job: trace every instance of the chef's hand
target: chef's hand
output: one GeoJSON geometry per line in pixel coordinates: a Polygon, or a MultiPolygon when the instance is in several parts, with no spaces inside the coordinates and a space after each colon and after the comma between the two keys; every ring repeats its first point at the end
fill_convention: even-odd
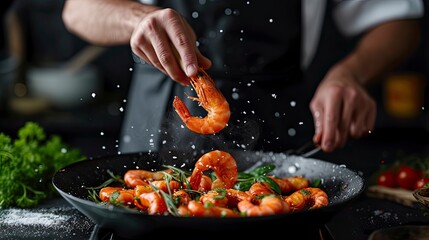
{"type": "Polygon", "coordinates": [[[344,146],[344,145],[349,138],[360,138],[370,133],[374,127],[376,112],[376,103],[368,94],[366,90],[358,83],[352,73],[345,68],[337,67],[333,67],[321,82],[316,91],[310,104],[310,108],[313,115],[315,127],[315,134],[313,138],[314,143],[318,145],[326,152],[331,152],[344,146]]]}
{"type": "Polygon", "coordinates": [[[206,69],[211,66],[211,61],[202,55],[199,51],[196,44],[196,36],[194,31],[184,18],[176,10],[168,9],[156,9],[142,18],[139,24],[135,27],[130,40],[130,44],[133,52],[143,60],[157,68],[164,73],[168,75],[174,80],[183,85],[189,85],[189,77],[196,74],[198,65],[206,69]]]}

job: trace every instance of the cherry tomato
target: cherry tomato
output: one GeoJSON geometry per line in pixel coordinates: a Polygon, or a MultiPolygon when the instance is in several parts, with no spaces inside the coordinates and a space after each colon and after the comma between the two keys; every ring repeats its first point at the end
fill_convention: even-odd
{"type": "Polygon", "coordinates": [[[426,178],[422,177],[418,179],[417,180],[415,184],[414,189],[418,189],[424,187],[428,182],[429,184],[429,177],[426,178]]]}
{"type": "Polygon", "coordinates": [[[380,173],[377,179],[377,184],[380,186],[388,187],[393,188],[397,187],[397,183],[396,180],[397,178],[396,173],[390,170],[387,170],[380,173]]]}
{"type": "Polygon", "coordinates": [[[402,165],[404,166],[400,166],[397,176],[397,180],[396,180],[399,187],[410,190],[414,190],[415,185],[418,179],[422,177],[421,175],[421,171],[406,165],[402,165]]]}

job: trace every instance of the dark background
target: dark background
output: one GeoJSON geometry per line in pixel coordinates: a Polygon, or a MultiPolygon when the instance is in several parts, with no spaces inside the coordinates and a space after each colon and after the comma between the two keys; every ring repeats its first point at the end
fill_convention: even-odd
{"type": "MultiPolygon", "coordinates": [[[[21,60],[9,75],[0,75],[0,81],[5,83],[6,76],[11,76],[11,85],[0,85],[0,91],[7,92],[0,96],[0,131],[15,136],[16,132],[26,121],[33,120],[38,122],[50,133],[60,134],[65,140],[73,146],[78,147],[88,156],[106,155],[116,153],[118,140],[123,114],[123,109],[126,105],[126,97],[131,76],[133,63],[129,46],[120,46],[110,47],[96,59],[90,63],[97,68],[101,82],[101,91],[97,93],[97,98],[76,107],[63,108],[48,105],[38,111],[26,112],[15,108],[13,103],[22,98],[31,96],[31,91],[21,96],[16,89],[16,83],[26,84],[27,71],[30,66],[40,66],[44,64],[66,61],[89,44],[73,35],[66,30],[61,19],[61,12],[63,1],[53,0],[9,0],[5,2],[7,7],[1,10],[0,55],[2,61],[11,56],[7,45],[12,41],[21,41],[22,49],[21,60]],[[8,29],[9,23],[6,17],[6,10],[12,11],[18,18],[23,34],[21,38],[12,38],[8,29]]],[[[424,92],[423,107],[417,115],[410,117],[396,116],[386,111],[386,103],[385,92],[388,79],[386,78],[377,83],[370,91],[377,100],[378,108],[376,128],[373,137],[383,141],[389,141],[396,138],[408,138],[413,139],[420,137],[428,141],[429,122],[428,105],[428,84],[419,89],[424,92]]],[[[426,82],[429,76],[429,21],[427,13],[421,22],[423,32],[421,44],[418,49],[409,60],[396,69],[394,73],[422,74],[426,82]]],[[[336,41],[324,37],[319,48],[328,51],[338,48],[336,41]]],[[[335,27],[326,20],[324,32],[335,32],[335,27]]],[[[311,67],[316,69],[326,60],[319,56],[311,67]]],[[[0,64],[0,74],[4,74],[5,70],[2,70],[0,64]]]]}

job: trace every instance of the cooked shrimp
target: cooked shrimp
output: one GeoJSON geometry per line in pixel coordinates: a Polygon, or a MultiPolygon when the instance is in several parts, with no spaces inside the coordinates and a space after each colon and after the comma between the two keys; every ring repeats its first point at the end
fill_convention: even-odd
{"type": "Polygon", "coordinates": [[[202,134],[212,134],[221,131],[228,123],[230,116],[230,110],[228,102],[216,86],[212,78],[200,67],[199,70],[195,77],[190,77],[190,83],[195,90],[198,97],[194,97],[188,96],[188,98],[198,102],[200,106],[204,108],[207,112],[207,114],[204,118],[200,117],[192,116],[189,110],[180,98],[175,97],[173,103],[176,112],[185,124],[191,131],[202,134]]]}
{"type": "Polygon", "coordinates": [[[137,196],[138,196],[143,193],[153,192],[155,190],[147,183],[145,183],[141,185],[136,185],[138,186],[134,187],[134,195],[137,196]]]}
{"type": "Polygon", "coordinates": [[[217,177],[221,182],[224,188],[231,188],[235,184],[238,177],[238,171],[235,159],[232,155],[224,151],[215,150],[210,152],[206,153],[199,158],[196,163],[193,171],[189,179],[190,185],[193,190],[197,190],[200,185],[203,172],[210,169],[213,170],[217,177]]]}
{"type": "Polygon", "coordinates": [[[128,206],[133,205],[134,201],[134,190],[132,189],[125,189],[121,187],[103,187],[99,192],[99,196],[100,200],[104,202],[117,203],[128,205],[128,206]]]}
{"type": "Polygon", "coordinates": [[[237,203],[243,200],[253,201],[253,197],[245,192],[238,190],[230,188],[231,189],[220,189],[212,190],[208,192],[200,197],[200,203],[201,201],[204,205],[208,204],[211,206],[223,207],[234,208],[237,206],[237,203]]]}
{"type": "Polygon", "coordinates": [[[148,214],[150,215],[163,214],[168,212],[168,209],[166,204],[162,196],[157,192],[150,192],[148,193],[142,193],[139,197],[138,195],[138,200],[142,209],[147,209],[148,214]]]}
{"type": "Polygon", "coordinates": [[[251,195],[257,197],[257,196],[261,196],[270,194],[274,194],[274,192],[269,186],[267,183],[259,182],[257,182],[253,184],[252,185],[247,192],[251,195]]]}
{"type": "Polygon", "coordinates": [[[272,176],[267,176],[274,180],[277,184],[279,184],[282,194],[285,194],[293,192],[300,189],[305,188],[309,186],[309,181],[307,178],[299,176],[295,176],[283,178],[279,178],[272,176]]]}
{"type": "Polygon", "coordinates": [[[182,190],[178,190],[174,192],[172,196],[175,201],[176,199],[179,205],[187,205],[192,199],[188,193],[186,191],[182,190]]]}
{"type": "Polygon", "coordinates": [[[173,192],[181,187],[180,183],[174,180],[170,180],[168,186],[167,183],[165,180],[155,180],[157,181],[152,181],[151,184],[160,190],[165,191],[163,192],[169,193],[170,191],[173,192]]]}
{"type": "Polygon", "coordinates": [[[169,169],[168,170],[156,171],[152,171],[137,169],[136,170],[132,169],[134,170],[128,170],[124,175],[124,180],[127,185],[132,188],[133,188],[138,185],[143,185],[149,181],[160,180],[164,179],[164,173],[170,173],[173,171],[169,169]]]}
{"type": "Polygon", "coordinates": [[[218,191],[221,189],[216,189],[218,190],[213,190],[209,191],[200,197],[200,202],[204,204],[210,204],[210,206],[225,207],[227,207],[228,202],[228,198],[226,196],[226,191],[227,190],[223,189],[225,191],[218,191]]]}
{"type": "Polygon", "coordinates": [[[186,206],[188,205],[179,205],[177,209],[178,215],[183,217],[187,217],[192,216],[192,214],[188,207],[186,206]]]}
{"type": "Polygon", "coordinates": [[[188,203],[188,209],[192,216],[216,217],[240,217],[239,213],[231,209],[225,207],[211,206],[207,206],[207,207],[202,203],[198,201],[193,200],[188,203]]]}
{"type": "Polygon", "coordinates": [[[244,200],[252,202],[255,200],[254,197],[246,192],[234,189],[227,189],[226,192],[226,197],[228,200],[228,207],[231,208],[236,208],[238,203],[244,200]]]}
{"type": "MultiPolygon", "coordinates": [[[[212,188],[212,181],[210,177],[206,175],[203,174],[198,188],[197,191],[205,193],[206,192],[210,191],[212,188]]],[[[185,188],[189,187],[186,184],[185,182],[183,187],[185,188]]],[[[190,177],[187,178],[188,182],[190,181],[190,177]]]]}
{"type": "Polygon", "coordinates": [[[263,216],[284,213],[290,212],[290,208],[288,204],[280,197],[276,195],[268,195],[264,197],[263,197],[259,204],[255,204],[250,201],[244,200],[239,202],[237,206],[240,212],[245,213],[247,217],[248,216],[263,216]]]}
{"type": "Polygon", "coordinates": [[[293,193],[285,198],[285,200],[289,205],[291,207],[292,211],[297,211],[309,209],[313,209],[323,207],[328,205],[328,196],[324,191],[319,188],[315,188],[309,187],[308,188],[304,188],[293,193]]]}

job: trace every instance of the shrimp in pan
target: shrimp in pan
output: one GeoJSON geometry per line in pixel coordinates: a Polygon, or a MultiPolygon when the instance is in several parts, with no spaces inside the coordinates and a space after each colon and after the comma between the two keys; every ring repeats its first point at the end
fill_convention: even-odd
{"type": "Polygon", "coordinates": [[[189,179],[190,184],[191,188],[195,190],[199,188],[202,177],[204,171],[209,170],[213,170],[219,180],[217,185],[221,187],[227,189],[232,187],[236,182],[238,178],[238,171],[236,162],[233,156],[227,152],[218,150],[213,150],[202,155],[197,161],[194,169],[189,179]]]}
{"type": "Polygon", "coordinates": [[[204,108],[208,114],[204,117],[192,116],[188,108],[180,98],[175,97],[173,103],[175,110],[187,127],[189,129],[194,132],[202,134],[213,134],[220,131],[226,127],[230,117],[230,108],[226,99],[216,86],[212,78],[200,67],[196,75],[196,76],[190,78],[191,85],[195,90],[198,97],[187,96],[189,98],[198,102],[200,106],[204,108]]]}
{"type": "Polygon", "coordinates": [[[288,196],[284,198],[291,208],[292,211],[298,211],[323,207],[328,205],[329,201],[328,196],[324,191],[318,188],[308,187],[297,191],[288,196]]]}
{"type": "Polygon", "coordinates": [[[242,212],[246,214],[246,216],[263,216],[290,212],[290,207],[287,202],[280,197],[276,195],[272,194],[273,195],[267,195],[263,197],[259,204],[255,204],[250,201],[245,200],[238,202],[238,209],[242,212]]]}

